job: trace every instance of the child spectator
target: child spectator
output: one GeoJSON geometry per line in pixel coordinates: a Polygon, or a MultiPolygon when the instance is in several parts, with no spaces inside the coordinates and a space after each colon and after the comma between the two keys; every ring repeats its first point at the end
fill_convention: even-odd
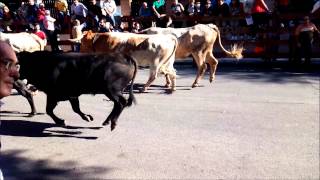
{"type": "Polygon", "coordinates": [[[41,4],[40,2],[37,14],[37,23],[38,21],[42,30],[43,28],[43,21],[45,17],[45,6],[42,2],[41,4]]]}
{"type": "Polygon", "coordinates": [[[99,22],[98,32],[102,33],[106,32],[110,32],[112,31],[111,24],[106,18],[101,18],[101,20],[99,22]]]}
{"type": "Polygon", "coordinates": [[[45,32],[43,32],[40,28],[40,24],[38,23],[34,23],[33,28],[34,28],[33,33],[39,37],[42,41],[40,45],[41,46],[40,49],[43,50],[44,50],[45,46],[47,45],[47,41],[45,32]]]}
{"type": "Polygon", "coordinates": [[[34,23],[34,32],[33,33],[35,34],[40,38],[45,41],[46,41],[46,36],[45,32],[43,32],[40,28],[40,24],[38,23],[34,23]]]}
{"type": "Polygon", "coordinates": [[[50,12],[51,11],[47,10],[45,12],[45,17],[43,21],[45,32],[47,36],[51,46],[51,50],[54,51],[60,51],[57,40],[57,32],[56,34],[54,23],[56,20],[55,18],[51,17],[50,12]]]}
{"type": "Polygon", "coordinates": [[[73,20],[72,25],[73,23],[72,32],[72,39],[68,39],[73,43],[72,50],[74,52],[78,52],[80,51],[81,39],[83,36],[82,29],[83,31],[83,29],[86,25],[85,23],[81,24],[80,25],[80,21],[78,19],[74,19],[76,20],[73,20]]]}
{"type": "Polygon", "coordinates": [[[136,22],[133,22],[131,32],[134,33],[138,33],[142,30],[141,29],[140,23],[136,22]]]}

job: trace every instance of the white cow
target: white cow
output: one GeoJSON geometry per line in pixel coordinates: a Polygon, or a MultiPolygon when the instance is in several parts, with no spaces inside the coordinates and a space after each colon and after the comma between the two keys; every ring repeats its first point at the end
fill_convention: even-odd
{"type": "Polygon", "coordinates": [[[174,91],[176,90],[176,72],[173,66],[175,58],[175,52],[177,48],[178,42],[174,36],[170,35],[150,35],[130,33],[115,32],[101,33],[94,33],[90,31],[84,33],[84,35],[81,41],[81,45],[80,52],[102,52],[106,53],[111,52],[116,52],[125,53],[130,55],[136,59],[139,66],[149,66],[150,70],[150,74],[149,78],[147,82],[144,86],[143,91],[147,90],[147,89],[155,79],[157,75],[161,73],[165,74],[167,81],[167,86],[171,86],[171,90],[174,91]]]}
{"type": "Polygon", "coordinates": [[[238,59],[242,58],[242,54],[243,48],[235,46],[232,47],[231,51],[228,51],[222,46],[221,41],[220,32],[217,26],[213,24],[198,24],[192,27],[182,28],[162,28],[152,27],[141,31],[141,33],[152,34],[170,34],[176,36],[178,40],[178,47],[176,51],[176,59],[185,58],[192,55],[198,67],[198,71],[197,76],[192,86],[193,87],[197,87],[199,81],[203,75],[206,70],[206,63],[210,64],[210,83],[215,79],[215,74],[218,62],[218,61],[213,55],[213,45],[218,37],[218,42],[222,50],[229,56],[234,57],[238,59]]]}
{"type": "Polygon", "coordinates": [[[36,35],[32,33],[23,32],[19,33],[4,33],[0,32],[0,40],[9,43],[15,52],[18,53],[24,51],[32,52],[37,51],[43,51],[47,43],[46,40],[42,40],[41,38],[36,35]]]}

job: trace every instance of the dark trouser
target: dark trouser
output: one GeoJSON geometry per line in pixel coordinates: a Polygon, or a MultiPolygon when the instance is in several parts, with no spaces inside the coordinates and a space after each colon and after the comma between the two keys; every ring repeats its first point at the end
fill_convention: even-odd
{"type": "Polygon", "coordinates": [[[59,48],[57,38],[57,33],[55,31],[45,30],[45,32],[47,36],[51,46],[51,50],[54,51],[59,51],[59,48]]]}
{"type": "Polygon", "coordinates": [[[301,61],[301,58],[305,58],[305,64],[309,64],[311,62],[312,50],[312,44],[311,42],[307,43],[309,42],[303,42],[302,44],[301,42],[301,47],[299,47],[299,52],[298,61],[301,61]]]}

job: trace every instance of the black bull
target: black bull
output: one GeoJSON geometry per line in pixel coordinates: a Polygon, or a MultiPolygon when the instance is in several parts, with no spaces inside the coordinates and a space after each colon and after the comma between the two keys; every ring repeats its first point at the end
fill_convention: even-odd
{"type": "Polygon", "coordinates": [[[133,85],[137,70],[137,66],[135,60],[128,56],[119,54],[100,54],[66,53],[54,53],[45,51],[32,52],[34,53],[25,52],[19,53],[18,56],[20,67],[20,76],[22,79],[26,78],[30,83],[34,85],[40,90],[46,93],[47,97],[46,112],[54,121],[56,124],[64,126],[65,124],[64,120],[57,117],[53,112],[54,109],[59,101],[69,100],[71,104],[73,111],[80,115],[83,120],[92,121],[93,119],[91,115],[85,114],[80,110],[78,97],[83,94],[105,94],[114,104],[112,111],[102,125],[107,125],[111,120],[111,131],[115,128],[117,120],[124,108],[131,105],[135,100],[133,93],[133,85]],[[131,81],[128,100],[123,95],[123,91],[131,81]]]}

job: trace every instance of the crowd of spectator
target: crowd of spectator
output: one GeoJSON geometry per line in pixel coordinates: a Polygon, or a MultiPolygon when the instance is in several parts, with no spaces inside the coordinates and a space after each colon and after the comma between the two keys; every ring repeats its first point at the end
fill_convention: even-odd
{"type": "MultiPolygon", "coordinates": [[[[232,40],[243,39],[252,39],[261,38],[257,32],[271,26],[275,27],[272,20],[274,14],[291,13],[320,14],[320,0],[306,0],[302,2],[297,0],[191,0],[132,0],[131,7],[131,15],[133,18],[138,17],[147,19],[142,21],[135,21],[125,28],[123,23],[116,19],[115,15],[117,8],[115,0],[89,0],[85,1],[81,0],[55,0],[53,7],[47,8],[43,0],[25,0],[20,2],[19,6],[14,9],[10,9],[5,3],[0,2],[0,31],[5,32],[18,32],[25,31],[44,32],[54,51],[60,51],[57,40],[60,32],[68,30],[72,32],[72,40],[75,44],[73,48],[75,52],[79,50],[79,39],[82,37],[81,33],[86,30],[91,30],[97,32],[101,32],[124,31],[124,29],[134,32],[138,32],[143,29],[153,26],[162,27],[181,27],[192,26],[198,23],[208,23],[207,21],[202,22],[200,18],[190,18],[193,17],[218,17],[211,21],[216,24],[224,30],[228,31],[228,38],[232,40]],[[250,31],[244,34],[239,31],[239,27],[249,27],[250,31]]],[[[276,26],[288,28],[296,28],[300,21],[292,20],[281,20],[276,26]]],[[[319,20],[315,20],[315,26],[319,25],[319,20]]]]}

